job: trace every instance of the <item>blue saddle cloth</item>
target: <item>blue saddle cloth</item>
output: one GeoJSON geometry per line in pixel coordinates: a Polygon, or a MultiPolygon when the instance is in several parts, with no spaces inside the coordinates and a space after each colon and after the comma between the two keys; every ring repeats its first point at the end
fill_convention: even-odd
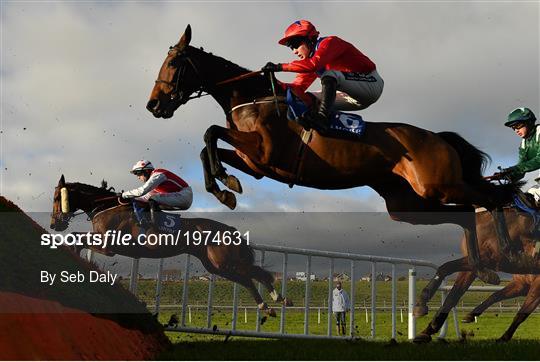
{"type": "MultiPolygon", "coordinates": [[[[365,122],[361,116],[356,114],[337,111],[336,110],[331,117],[330,129],[339,132],[346,132],[358,136],[362,135],[366,126],[365,122]]],[[[297,121],[299,117],[303,116],[309,109],[304,102],[294,95],[290,88],[288,88],[286,100],[288,105],[287,118],[292,121],[297,121]]]]}
{"type": "Polygon", "coordinates": [[[165,233],[175,233],[181,230],[182,225],[181,218],[180,214],[166,212],[160,211],[162,212],[155,212],[154,219],[155,225],[160,232],[165,233]]]}
{"type": "Polygon", "coordinates": [[[514,205],[520,210],[525,212],[530,215],[533,219],[535,228],[539,227],[540,217],[540,210],[534,209],[529,207],[521,200],[517,194],[515,194],[514,197],[514,205]]]}

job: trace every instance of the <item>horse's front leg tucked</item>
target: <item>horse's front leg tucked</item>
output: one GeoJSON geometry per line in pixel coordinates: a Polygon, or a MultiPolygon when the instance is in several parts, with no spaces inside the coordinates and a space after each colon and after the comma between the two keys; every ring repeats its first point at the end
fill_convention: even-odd
{"type": "Polygon", "coordinates": [[[231,209],[234,209],[236,206],[236,199],[235,195],[231,192],[226,190],[221,190],[216,182],[216,178],[212,175],[211,171],[211,167],[209,158],[209,154],[206,146],[201,152],[200,156],[203,166],[203,170],[205,181],[205,186],[206,190],[214,195],[219,201],[227,206],[231,209]]]}
{"type": "Polygon", "coordinates": [[[241,132],[214,125],[205,132],[204,139],[206,146],[201,156],[205,170],[205,177],[207,190],[215,195],[223,203],[233,209],[237,203],[234,199],[234,206],[230,195],[223,193],[215,183],[215,179],[219,180],[226,186],[233,191],[241,193],[242,189],[240,182],[235,176],[227,174],[222,162],[224,162],[258,179],[262,178],[263,176],[247,164],[235,151],[222,149],[217,148],[217,140],[221,139],[228,143],[245,154],[248,158],[258,159],[261,157],[260,152],[260,135],[255,132],[241,132]],[[203,154],[206,149],[206,155],[203,154]]]}

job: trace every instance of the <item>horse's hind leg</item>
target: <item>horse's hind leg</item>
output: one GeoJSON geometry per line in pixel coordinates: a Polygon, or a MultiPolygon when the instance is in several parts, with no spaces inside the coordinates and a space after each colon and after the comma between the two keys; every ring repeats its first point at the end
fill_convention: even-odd
{"type": "Polygon", "coordinates": [[[434,276],[422,291],[414,307],[414,317],[420,317],[426,315],[428,312],[428,308],[427,303],[430,301],[437,291],[444,279],[455,272],[460,271],[471,270],[470,266],[467,262],[467,258],[465,257],[445,263],[438,268],[434,276]]]}
{"type": "Polygon", "coordinates": [[[509,328],[505,332],[498,340],[500,342],[505,342],[510,340],[517,329],[522,322],[526,320],[531,313],[537,308],[540,303],[540,278],[537,277],[532,284],[530,288],[526,298],[521,308],[516,315],[509,328]]]}
{"type": "Polygon", "coordinates": [[[276,313],[273,309],[268,307],[267,303],[265,303],[262,297],[258,291],[250,277],[242,275],[236,272],[228,271],[221,271],[217,273],[228,279],[241,285],[248,290],[254,299],[257,304],[258,308],[262,311],[273,317],[276,317],[276,313]]]}
{"type": "Polygon", "coordinates": [[[466,315],[462,321],[462,322],[466,323],[470,323],[475,321],[475,317],[479,316],[487,309],[492,305],[500,301],[526,295],[529,289],[528,285],[514,280],[502,289],[492,294],[483,302],[466,315]]]}
{"type": "Polygon", "coordinates": [[[271,297],[274,302],[281,302],[288,307],[293,305],[292,300],[288,298],[284,298],[279,292],[277,292],[273,284],[274,279],[270,272],[266,271],[261,267],[255,265],[251,266],[250,275],[252,278],[263,284],[270,294],[271,297]]]}
{"type": "MultiPolygon", "coordinates": [[[[446,193],[439,189],[431,189],[421,188],[422,192],[416,190],[409,184],[403,178],[388,179],[385,187],[375,189],[385,200],[388,211],[392,219],[399,221],[404,221],[413,224],[420,224],[431,225],[449,223],[455,224],[460,226],[464,229],[466,238],[467,252],[469,263],[474,268],[479,269],[480,255],[478,247],[476,228],[476,217],[475,210],[472,206],[466,205],[447,205],[434,201],[436,195],[447,195],[440,201],[447,202],[457,202],[452,199],[467,200],[462,196],[452,198],[450,191],[446,190],[446,193]]],[[[477,272],[480,279],[491,284],[499,284],[500,280],[495,272],[485,269],[481,269],[477,272]]],[[[452,189],[460,189],[456,187],[452,189]]]]}
{"type": "Polygon", "coordinates": [[[414,342],[417,343],[425,343],[431,341],[431,336],[440,330],[452,308],[456,306],[460,299],[472,283],[476,278],[476,274],[472,272],[461,272],[458,276],[453,287],[449,293],[442,306],[437,312],[432,320],[424,330],[415,337],[414,342]]]}

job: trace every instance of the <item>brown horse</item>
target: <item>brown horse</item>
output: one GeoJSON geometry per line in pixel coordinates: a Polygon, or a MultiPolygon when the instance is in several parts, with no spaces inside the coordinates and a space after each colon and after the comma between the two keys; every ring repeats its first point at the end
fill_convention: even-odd
{"type": "Polygon", "coordinates": [[[509,299],[522,296],[526,297],[523,304],[509,327],[499,339],[501,341],[506,341],[510,340],[520,324],[524,322],[533,311],[537,308],[540,303],[540,275],[527,274],[523,275],[513,275],[512,281],[499,291],[492,294],[482,303],[471,311],[462,321],[466,323],[474,322],[476,317],[480,316],[484,311],[492,305],[503,300],[509,299]]]}
{"type": "MultiPolygon", "coordinates": [[[[213,220],[201,218],[182,218],[182,238],[173,245],[164,245],[153,247],[138,245],[109,245],[105,248],[93,245],[83,246],[109,256],[117,254],[135,258],[164,258],[184,254],[189,254],[199,259],[208,272],[218,275],[244,286],[252,295],[260,309],[275,317],[275,312],[267,306],[251,279],[259,281],[267,288],[274,301],[292,305],[291,300],[285,300],[275,289],[273,285],[274,278],[270,272],[254,264],[254,250],[244,242],[237,246],[232,244],[214,243],[196,245],[186,242],[185,232],[192,235],[196,231],[210,231],[215,233],[234,232],[235,228],[213,220]]],[[[125,205],[120,204],[114,192],[107,188],[105,182],[99,187],[78,183],[66,183],[63,174],[54,192],[53,210],[50,227],[56,231],[64,231],[77,210],[87,214],[93,225],[93,234],[103,235],[109,230],[118,230],[134,236],[139,235],[139,227],[135,221],[131,204],[125,205]],[[62,202],[69,205],[69,209],[62,209],[62,202]]]]}
{"type": "MultiPolygon", "coordinates": [[[[517,274],[540,273],[540,258],[530,257],[528,267],[517,265],[508,259],[507,255],[501,253],[494,224],[490,215],[485,211],[477,212],[477,222],[480,252],[483,263],[496,270],[514,274],[513,281],[503,289],[495,293],[466,317],[465,321],[474,321],[474,317],[481,314],[490,305],[500,300],[526,295],[526,300],[506,332],[500,337],[499,341],[509,341],[517,328],[540,303],[540,275],[519,275],[517,274]]],[[[427,303],[433,296],[445,278],[455,272],[460,271],[456,280],[443,305],[437,312],[430,324],[415,338],[415,342],[421,343],[430,341],[432,335],[438,331],[442,326],[452,308],[456,306],[460,299],[470,286],[477,276],[464,257],[444,264],[438,269],[434,277],[423,290],[417,302],[414,310],[415,316],[425,316],[428,312],[427,303]]],[[[539,236],[532,217],[513,208],[504,208],[504,215],[509,226],[509,233],[514,243],[520,244],[527,255],[534,255],[536,242],[539,236]]],[[[465,239],[462,243],[462,252],[466,255],[465,239]]]]}
{"type": "MultiPolygon", "coordinates": [[[[220,57],[191,46],[191,28],[189,24],[178,43],[170,48],[161,68],[146,107],[155,117],[170,118],[178,107],[205,92],[211,95],[222,108],[226,116],[227,128],[213,125],[204,134],[206,146],[201,153],[205,177],[205,188],[231,209],[236,207],[236,195],[226,190],[221,190],[216,181],[220,181],[231,190],[241,193],[242,188],[237,178],[227,173],[222,161],[258,179],[266,176],[291,185],[295,184],[321,189],[342,189],[368,185],[383,197],[391,218],[415,224],[433,224],[452,223],[462,226],[466,231],[470,261],[479,271],[480,278],[492,283],[499,282],[496,274],[481,267],[479,261],[473,204],[493,210],[509,201],[511,187],[491,184],[482,178],[482,170],[489,157],[456,134],[448,132],[435,133],[403,123],[367,123],[365,133],[361,139],[320,134],[316,131],[306,133],[302,126],[285,118],[287,107],[283,100],[284,90],[273,82],[272,76],[248,74],[248,70],[220,57]],[[217,148],[218,139],[230,144],[235,150],[217,148]],[[230,79],[242,79],[235,82],[230,79]]],[[[506,228],[497,211],[493,212],[503,241],[508,241],[506,228]]]]}

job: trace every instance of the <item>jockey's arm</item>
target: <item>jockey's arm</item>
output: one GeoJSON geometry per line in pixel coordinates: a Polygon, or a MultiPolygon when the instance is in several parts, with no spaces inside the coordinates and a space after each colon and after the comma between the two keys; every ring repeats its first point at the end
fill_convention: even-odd
{"type": "Polygon", "coordinates": [[[514,180],[518,180],[524,177],[525,173],[533,171],[540,169],[540,152],[530,159],[526,159],[526,151],[520,148],[519,153],[519,160],[517,164],[507,169],[510,173],[510,177],[514,180]]]}
{"type": "Polygon", "coordinates": [[[282,64],[283,71],[302,73],[315,73],[320,70],[325,68],[327,64],[331,63],[342,54],[344,50],[341,46],[334,45],[335,41],[333,38],[326,38],[320,43],[318,48],[313,56],[302,60],[298,60],[288,63],[282,64]]]}
{"type": "Polygon", "coordinates": [[[122,193],[122,198],[133,198],[142,196],[146,194],[154,189],[160,184],[165,181],[166,181],[167,177],[162,173],[153,173],[150,177],[141,187],[128,191],[122,193]]]}

